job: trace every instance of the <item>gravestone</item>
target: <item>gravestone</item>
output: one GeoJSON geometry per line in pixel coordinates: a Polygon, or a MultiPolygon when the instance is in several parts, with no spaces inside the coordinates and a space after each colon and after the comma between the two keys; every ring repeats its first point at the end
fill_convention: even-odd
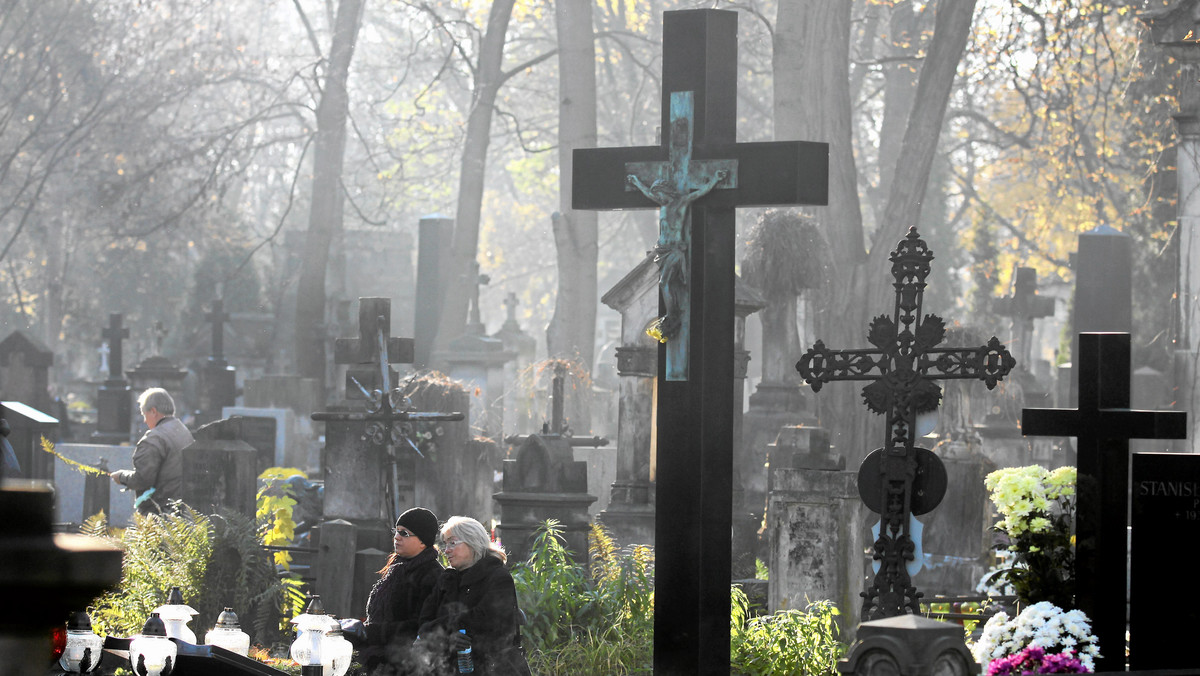
{"type": "Polygon", "coordinates": [[[506,439],[509,444],[519,444],[514,458],[504,460],[502,490],[493,497],[500,506],[500,531],[509,555],[517,562],[528,558],[538,528],[548,519],[556,519],[562,526],[566,545],[576,562],[585,566],[589,560],[588,535],[590,528],[589,505],[596,501],[596,496],[588,494],[587,463],[574,459],[573,446],[591,445],[596,446],[607,445],[607,439],[572,439],[563,417],[565,367],[558,365],[553,381],[551,422],[544,426],[542,433],[521,437],[513,436],[506,439]]]}
{"type": "Polygon", "coordinates": [[[130,442],[133,404],[133,397],[130,385],[125,379],[122,366],[124,339],[129,338],[129,329],[123,326],[123,315],[119,313],[111,313],[109,317],[109,326],[101,331],[101,337],[109,348],[107,363],[107,378],[98,390],[96,431],[92,434],[92,441],[96,443],[121,444],[130,442]]]}
{"type": "Polygon", "coordinates": [[[222,408],[235,405],[237,394],[237,371],[225,360],[224,341],[224,328],[231,315],[223,309],[223,299],[214,299],[211,311],[205,314],[205,319],[212,324],[211,347],[211,355],[206,361],[201,371],[201,389],[196,424],[204,424],[220,418],[222,408]]]}
{"type": "Polygon", "coordinates": [[[656,521],[656,565],[654,655],[655,673],[728,673],[728,588],[731,576],[734,320],[735,207],[827,202],[828,145],[802,142],[736,143],[737,12],[717,10],[688,10],[663,13],[662,140],[660,146],[574,150],[572,199],[574,209],[660,208],[659,262],[663,336],[669,341],[659,346],[657,404],[657,493],[663,505],[671,504],[675,518],[656,521]]]}
{"type": "Polygon", "coordinates": [[[936,412],[943,392],[932,380],[982,380],[990,390],[1009,373],[1016,362],[994,335],[985,345],[974,347],[939,347],[947,334],[943,318],[932,314],[921,316],[923,294],[933,255],[912,226],[890,255],[896,293],[892,316],[881,315],[872,320],[867,336],[876,349],[830,350],[819,339],[795,366],[816,393],[829,381],[871,381],[863,390],[864,402],[871,411],[886,417],[885,445],[869,454],[858,469],[858,490],[866,506],[881,516],[872,556],[878,562],[875,577],[863,595],[862,617],[871,620],[909,613],[920,613],[920,594],[910,579],[921,569],[921,542],[914,517],[930,512],[942,501],[947,485],[944,465],[933,452],[916,446],[919,416],[936,412]]]}
{"type": "Polygon", "coordinates": [[[536,355],[537,341],[522,329],[516,318],[516,309],[519,303],[515,293],[510,292],[503,301],[508,315],[501,327],[492,337],[500,340],[504,351],[515,355],[515,358],[507,362],[504,367],[504,377],[506,384],[504,418],[507,428],[520,435],[526,435],[535,431],[536,406],[535,401],[536,394],[533,384],[534,378],[530,377],[536,355]],[[515,386],[523,381],[530,383],[529,387],[515,386]]]}
{"type": "Polygon", "coordinates": [[[415,308],[414,313],[414,356],[413,367],[419,370],[429,368],[446,285],[445,272],[450,269],[450,255],[454,221],[438,214],[421,217],[418,224],[418,249],[415,308]]]}
{"type": "Polygon", "coordinates": [[[231,509],[253,519],[256,512],[257,477],[259,473],[260,451],[242,439],[242,425],[239,419],[216,421],[199,427],[193,434],[195,441],[183,450],[183,480],[182,501],[203,514],[216,514],[220,508],[231,509]]]}
{"type": "Polygon", "coordinates": [[[1078,439],[1075,572],[1076,576],[1075,605],[1091,619],[1102,657],[1096,661],[1097,671],[1123,670],[1126,609],[1127,532],[1129,501],[1129,439],[1179,439],[1187,437],[1186,412],[1130,410],[1130,337],[1128,333],[1083,333],[1078,335],[1079,355],[1077,366],[1078,409],[1024,409],[1022,427],[1025,435],[1074,436],[1078,439]]]}
{"type": "Polygon", "coordinates": [[[1195,628],[1200,625],[1200,605],[1188,601],[1174,602],[1170,600],[1177,591],[1177,581],[1164,574],[1164,567],[1181,555],[1181,543],[1193,542],[1192,537],[1200,537],[1200,455],[1189,453],[1146,453],[1132,453],[1132,520],[1130,558],[1129,638],[1130,642],[1130,668],[1134,670],[1166,669],[1194,667],[1197,660],[1184,649],[1194,638],[1195,628]]]}
{"type": "MultiPolygon", "coordinates": [[[[69,466],[60,459],[55,458],[55,521],[61,523],[79,524],[95,513],[95,508],[99,506],[88,503],[86,485],[92,478],[69,466]]],[[[119,445],[63,443],[56,445],[56,451],[64,457],[87,466],[100,468],[102,464],[110,471],[133,469],[132,456],[134,449],[133,445],[119,445]]],[[[132,522],[134,495],[126,489],[113,483],[108,476],[96,477],[109,485],[108,501],[103,506],[111,527],[126,527],[132,522]]]]}
{"type": "Polygon", "coordinates": [[[609,503],[598,518],[618,542],[629,544],[654,544],[653,433],[652,426],[658,351],[656,344],[643,330],[658,314],[657,269],[652,255],[648,255],[602,297],[600,301],[621,314],[621,344],[616,349],[618,384],[618,423],[615,478],[611,485],[609,503]]]}
{"type": "Polygon", "coordinates": [[[830,452],[827,431],[819,427],[796,425],[783,427],[770,447],[770,477],[767,523],[769,546],[768,608],[773,611],[790,608],[803,610],[811,600],[829,599],[842,611],[837,620],[844,636],[852,635],[860,617],[860,591],[866,581],[866,562],[863,552],[869,543],[866,525],[868,512],[858,494],[855,473],[844,469],[845,459],[830,452]]]}
{"type": "Polygon", "coordinates": [[[262,452],[269,448],[269,453],[264,453],[271,463],[266,466],[304,468],[308,466],[307,445],[299,429],[298,420],[291,409],[281,408],[226,407],[222,409],[222,418],[237,417],[243,419],[243,439],[262,452]]]}
{"type": "Polygon", "coordinates": [[[294,414],[297,434],[287,456],[297,464],[289,465],[304,469],[314,475],[320,471],[321,447],[317,438],[324,433],[324,424],[314,422],[310,416],[325,404],[318,379],[289,375],[265,375],[259,378],[246,380],[244,384],[243,403],[247,409],[288,409],[294,414]]]}
{"type": "Polygon", "coordinates": [[[21,401],[34,408],[45,411],[53,411],[53,405],[48,387],[49,369],[53,366],[54,357],[53,352],[39,341],[22,331],[16,330],[0,342],[0,390],[6,398],[17,401],[21,401]]]}
{"type": "Polygon", "coordinates": [[[507,351],[502,340],[488,336],[481,320],[479,301],[479,286],[488,282],[487,276],[479,273],[478,263],[473,261],[472,266],[475,280],[469,305],[469,318],[463,335],[451,340],[445,350],[436,351],[433,356],[434,364],[443,364],[450,376],[467,384],[472,397],[468,420],[471,427],[480,436],[497,439],[503,439],[505,398],[505,365],[517,357],[516,353],[507,351]]]}
{"type": "Polygon", "coordinates": [[[24,478],[51,481],[55,481],[54,457],[42,450],[41,441],[43,436],[52,443],[58,442],[59,419],[19,401],[2,401],[3,414],[12,428],[7,440],[12,446],[24,478]]]}
{"type": "Polygon", "coordinates": [[[1022,372],[1026,373],[1036,353],[1033,348],[1034,320],[1055,315],[1055,298],[1039,295],[1036,270],[1029,267],[1017,267],[1014,271],[1012,286],[1012,295],[996,300],[993,308],[996,314],[1011,318],[1011,344],[1015,346],[1016,352],[1014,356],[1019,364],[1026,365],[1022,372]]]}
{"type": "MultiPolygon", "coordinates": [[[[192,410],[182,388],[185,377],[189,375],[188,371],[177,366],[169,359],[162,354],[162,343],[168,332],[161,322],[155,322],[155,354],[143,360],[132,369],[126,372],[134,392],[140,393],[150,388],[158,387],[167,390],[175,401],[176,410],[175,415],[182,420],[186,420],[192,410]]],[[[131,439],[136,441],[148,430],[141,415],[135,415],[131,425],[131,439]]]]}

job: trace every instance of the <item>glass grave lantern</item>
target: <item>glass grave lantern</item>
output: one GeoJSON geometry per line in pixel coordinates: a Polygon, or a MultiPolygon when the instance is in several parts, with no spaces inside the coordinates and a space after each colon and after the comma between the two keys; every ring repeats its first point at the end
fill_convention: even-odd
{"type": "Polygon", "coordinates": [[[170,676],[177,657],[178,647],[167,636],[165,624],[158,613],[154,612],[147,621],[140,635],[133,637],[129,645],[129,657],[134,673],[140,676],[170,676]]]}
{"type": "Polygon", "coordinates": [[[312,596],[304,613],[295,617],[290,622],[296,626],[297,636],[290,649],[290,656],[302,669],[302,673],[307,674],[314,668],[320,667],[323,669],[314,673],[332,672],[332,652],[326,649],[326,633],[333,630],[334,626],[340,626],[329,616],[324,613],[319,597],[312,596]]]}
{"type": "Polygon", "coordinates": [[[344,676],[348,670],[352,661],[353,651],[353,646],[344,636],[340,625],[337,621],[330,617],[331,627],[325,634],[322,647],[322,653],[328,655],[331,666],[330,676],[344,676]]]}
{"type": "Polygon", "coordinates": [[[60,667],[69,673],[88,673],[94,670],[99,663],[102,653],[103,639],[92,631],[89,617],[86,612],[74,612],[67,623],[65,648],[59,660],[60,667]]]}
{"type": "Polygon", "coordinates": [[[181,591],[178,586],[172,586],[169,591],[166,603],[152,611],[160,616],[166,627],[166,635],[171,638],[177,638],[192,644],[197,644],[197,638],[193,630],[186,625],[198,612],[184,603],[181,591]]]}
{"type": "Polygon", "coordinates": [[[237,615],[233,612],[232,608],[226,607],[219,616],[215,627],[206,634],[205,639],[206,644],[219,647],[243,656],[247,656],[250,642],[250,638],[248,634],[240,629],[237,615]]]}

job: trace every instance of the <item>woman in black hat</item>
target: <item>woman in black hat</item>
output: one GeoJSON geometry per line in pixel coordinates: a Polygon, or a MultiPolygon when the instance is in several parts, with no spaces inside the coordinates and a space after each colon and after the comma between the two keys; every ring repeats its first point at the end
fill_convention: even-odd
{"type": "Polygon", "coordinates": [[[417,635],[419,613],[426,599],[431,593],[443,568],[438,559],[438,551],[434,545],[438,536],[438,521],[433,513],[423,507],[406,510],[399,518],[393,531],[393,550],[368,598],[366,612],[366,643],[359,648],[359,661],[371,674],[388,675],[409,673],[411,647],[417,635]]]}

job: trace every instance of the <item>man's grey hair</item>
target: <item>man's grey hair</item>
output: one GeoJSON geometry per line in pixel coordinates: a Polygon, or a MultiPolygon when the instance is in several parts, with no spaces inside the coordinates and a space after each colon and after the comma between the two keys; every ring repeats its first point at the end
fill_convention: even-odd
{"type": "Polygon", "coordinates": [[[170,394],[164,388],[151,388],[144,391],[138,398],[139,411],[144,414],[153,407],[160,414],[164,416],[170,416],[175,414],[175,404],[170,394]]]}

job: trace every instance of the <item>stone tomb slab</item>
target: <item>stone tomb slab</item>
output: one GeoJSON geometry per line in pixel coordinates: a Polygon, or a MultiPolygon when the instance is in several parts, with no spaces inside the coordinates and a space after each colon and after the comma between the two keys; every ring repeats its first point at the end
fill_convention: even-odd
{"type": "Polygon", "coordinates": [[[1179,564],[1185,560],[1186,552],[1200,537],[1200,454],[1184,453],[1143,452],[1132,454],[1132,526],[1130,556],[1130,666],[1132,670],[1173,669],[1196,666],[1196,657],[1184,648],[1194,639],[1195,628],[1200,625],[1200,605],[1180,595],[1179,564]]]}
{"type": "MultiPolygon", "coordinates": [[[[78,524],[91,515],[83,515],[85,475],[71,467],[55,457],[55,522],[78,524]]],[[[110,472],[120,469],[133,469],[132,458],[134,446],[123,445],[82,444],[60,443],[55,448],[62,456],[89,466],[97,466],[103,457],[110,472]]],[[[110,526],[125,527],[131,523],[133,511],[133,493],[113,484],[110,488],[109,509],[108,513],[110,526]]]]}

